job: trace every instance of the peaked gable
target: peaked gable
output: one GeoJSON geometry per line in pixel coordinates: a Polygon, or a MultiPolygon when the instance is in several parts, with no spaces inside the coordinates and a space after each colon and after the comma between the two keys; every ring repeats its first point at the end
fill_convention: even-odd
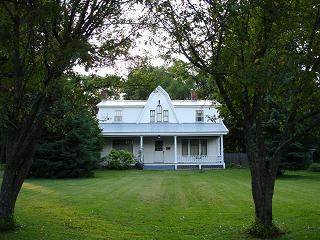
{"type": "MultiPolygon", "coordinates": [[[[155,117],[156,119],[157,118],[156,113],[157,106],[160,105],[162,106],[162,116],[163,114],[163,110],[168,110],[169,116],[169,122],[172,123],[179,123],[178,117],[177,117],[174,106],[173,105],[170,97],[168,93],[160,86],[158,86],[149,96],[147,101],[145,105],[138,118],[137,123],[149,123],[150,121],[150,110],[155,110],[155,117]]],[[[158,121],[155,119],[155,123],[156,122],[158,121]]]]}

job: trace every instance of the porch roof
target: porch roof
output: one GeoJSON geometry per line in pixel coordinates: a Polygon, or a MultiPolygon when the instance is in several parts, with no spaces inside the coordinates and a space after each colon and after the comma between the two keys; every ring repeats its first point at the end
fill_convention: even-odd
{"type": "Polygon", "coordinates": [[[217,123],[138,123],[100,123],[99,126],[102,130],[102,136],[139,136],[141,135],[146,136],[154,136],[158,135],[167,136],[213,136],[224,135],[228,133],[228,129],[226,127],[221,121],[217,123]]]}

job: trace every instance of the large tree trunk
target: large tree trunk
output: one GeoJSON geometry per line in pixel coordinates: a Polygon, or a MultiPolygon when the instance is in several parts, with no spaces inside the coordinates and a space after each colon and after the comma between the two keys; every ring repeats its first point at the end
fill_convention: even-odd
{"type": "Polygon", "coordinates": [[[0,220],[5,220],[9,219],[13,216],[16,200],[19,192],[21,188],[23,182],[22,178],[17,178],[16,170],[14,168],[7,166],[4,172],[3,180],[1,188],[0,197],[0,220]]]}
{"type": "Polygon", "coordinates": [[[12,159],[7,159],[7,163],[5,167],[1,188],[0,197],[0,220],[9,220],[13,217],[15,205],[19,192],[32,164],[32,158],[35,146],[35,141],[32,146],[28,145],[32,148],[25,149],[21,151],[17,154],[17,152],[13,153],[14,152],[8,153],[7,152],[7,156],[23,156],[22,159],[18,159],[10,158],[12,159]]]}
{"type": "Polygon", "coordinates": [[[24,127],[19,128],[11,126],[7,128],[6,133],[5,153],[6,161],[0,194],[0,222],[11,221],[13,217],[16,201],[23,183],[27,176],[33,161],[33,157],[37,142],[41,134],[43,125],[43,111],[42,106],[44,102],[44,98],[39,98],[38,105],[33,106],[35,107],[33,114],[31,114],[26,118],[25,122],[21,124],[24,127]]]}
{"type": "Polygon", "coordinates": [[[258,121],[255,129],[251,128],[248,124],[246,127],[245,137],[247,150],[251,176],[252,194],[255,207],[255,223],[256,223],[266,229],[270,229],[273,225],[272,212],[272,202],[274,191],[275,181],[277,169],[276,164],[278,159],[274,158],[269,159],[266,155],[263,136],[260,126],[260,122],[258,121]],[[257,131],[257,133],[253,133],[253,129],[257,131]]]}
{"type": "Polygon", "coordinates": [[[255,218],[256,222],[262,224],[267,227],[272,226],[272,202],[274,190],[275,180],[270,174],[267,169],[260,169],[259,173],[253,172],[251,170],[252,186],[252,194],[255,206],[255,218]]]}

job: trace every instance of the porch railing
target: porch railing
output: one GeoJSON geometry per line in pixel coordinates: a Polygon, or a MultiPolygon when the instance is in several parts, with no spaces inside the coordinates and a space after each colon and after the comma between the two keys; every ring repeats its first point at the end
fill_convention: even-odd
{"type": "Polygon", "coordinates": [[[206,155],[195,155],[185,156],[179,155],[177,158],[178,163],[186,163],[203,164],[208,163],[212,164],[216,164],[223,163],[221,157],[222,156],[206,155]]]}

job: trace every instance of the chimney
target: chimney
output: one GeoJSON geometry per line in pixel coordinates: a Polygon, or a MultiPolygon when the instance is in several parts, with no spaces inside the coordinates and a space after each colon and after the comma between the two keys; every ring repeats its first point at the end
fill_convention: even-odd
{"type": "Polygon", "coordinates": [[[195,90],[191,90],[191,100],[195,101],[198,100],[197,92],[195,90]]]}
{"type": "Polygon", "coordinates": [[[107,99],[108,95],[106,90],[101,90],[101,92],[100,96],[101,100],[103,100],[107,99]]]}

